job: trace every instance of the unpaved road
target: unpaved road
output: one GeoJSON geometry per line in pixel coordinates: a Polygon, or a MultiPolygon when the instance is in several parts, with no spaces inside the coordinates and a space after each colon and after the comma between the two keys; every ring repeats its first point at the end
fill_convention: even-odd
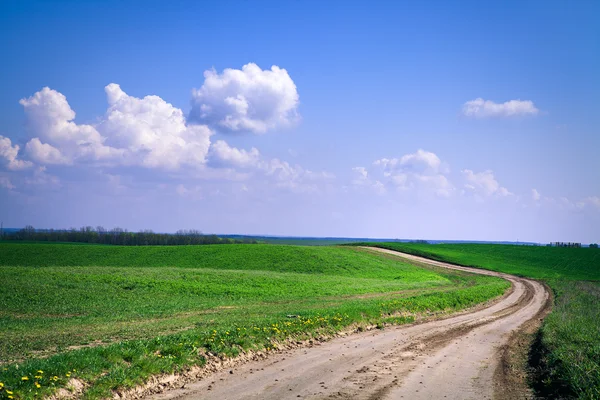
{"type": "MultiPolygon", "coordinates": [[[[394,327],[346,336],[313,347],[296,349],[272,356],[265,360],[250,363],[214,374],[202,380],[187,384],[184,388],[153,395],[153,399],[299,399],[483,399],[516,397],[513,390],[503,386],[507,382],[502,378],[501,349],[506,346],[512,333],[540,316],[548,303],[549,294],[544,286],[538,282],[500,273],[456,266],[382,249],[371,249],[427,264],[481,274],[499,276],[511,281],[513,288],[509,294],[489,307],[426,323],[394,327]]],[[[527,393],[519,392],[519,398],[527,397],[527,393]]]]}

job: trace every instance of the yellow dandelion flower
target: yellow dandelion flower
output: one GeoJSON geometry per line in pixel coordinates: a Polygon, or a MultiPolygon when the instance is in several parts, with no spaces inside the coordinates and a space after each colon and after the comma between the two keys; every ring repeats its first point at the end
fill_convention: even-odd
{"type": "Polygon", "coordinates": [[[43,370],[39,370],[37,371],[39,374],[43,374],[45,372],[43,370]]]}
{"type": "Polygon", "coordinates": [[[20,379],[22,379],[22,381],[26,381],[30,379],[26,376],[24,376],[20,379]]]}
{"type": "Polygon", "coordinates": [[[4,385],[1,381],[0,383],[0,388],[1,390],[4,386],[4,385]]]}
{"type": "Polygon", "coordinates": [[[14,393],[13,392],[8,390],[6,390],[6,393],[10,395],[14,393]]]}
{"type": "Polygon", "coordinates": [[[9,394],[8,399],[14,399],[14,398],[11,394],[10,396],[9,394]]]}
{"type": "Polygon", "coordinates": [[[70,377],[71,374],[70,373],[66,373],[66,377],[70,377]]]}
{"type": "Polygon", "coordinates": [[[40,388],[42,386],[37,382],[35,382],[35,384],[36,388],[40,388]]]}

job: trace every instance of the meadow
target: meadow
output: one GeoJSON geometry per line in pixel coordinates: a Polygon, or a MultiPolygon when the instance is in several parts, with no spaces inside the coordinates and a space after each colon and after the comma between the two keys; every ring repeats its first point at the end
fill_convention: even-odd
{"type": "Polygon", "coordinates": [[[368,326],[410,322],[422,318],[466,308],[501,295],[508,287],[508,283],[500,279],[413,265],[390,256],[352,247],[313,247],[266,245],[145,246],[141,247],[77,244],[0,242],[0,368],[0,398],[35,398],[51,394],[77,380],[85,385],[84,398],[110,398],[115,391],[139,385],[152,375],[182,371],[207,362],[207,353],[227,358],[248,350],[273,351],[287,341],[331,336],[340,331],[368,326]]]}
{"type": "Polygon", "coordinates": [[[552,247],[478,244],[440,244],[386,243],[366,244],[404,252],[446,262],[498,271],[543,280],[552,288],[555,296],[554,308],[543,323],[531,353],[531,383],[538,395],[544,398],[567,398],[600,399],[600,250],[592,248],[562,248],[552,247]]]}

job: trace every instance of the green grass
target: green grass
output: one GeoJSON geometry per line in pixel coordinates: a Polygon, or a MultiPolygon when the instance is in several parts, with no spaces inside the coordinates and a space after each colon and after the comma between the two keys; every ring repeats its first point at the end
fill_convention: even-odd
{"type": "Polygon", "coordinates": [[[371,245],[405,252],[441,261],[482,268],[539,279],[596,280],[600,280],[600,250],[588,248],[563,248],[540,246],[528,246],[485,244],[435,244],[391,243],[364,243],[365,247],[371,245]]]}
{"type": "Polygon", "coordinates": [[[587,399],[600,399],[600,250],[589,248],[565,248],[477,244],[440,244],[436,245],[395,243],[380,243],[375,246],[405,252],[437,260],[509,273],[543,280],[549,284],[555,295],[554,309],[545,320],[539,333],[537,352],[534,356],[541,359],[536,361],[536,372],[532,383],[538,394],[544,397],[563,397],[587,399]]]}
{"type": "Polygon", "coordinates": [[[501,295],[509,285],[504,280],[433,268],[424,268],[401,261],[395,257],[349,247],[308,247],[260,245],[153,247],[129,247],[89,245],[0,243],[0,364],[1,398],[7,398],[10,390],[14,398],[31,398],[49,394],[75,376],[87,384],[85,398],[111,397],[112,391],[138,385],[152,375],[183,370],[206,362],[206,351],[229,357],[249,348],[270,351],[287,339],[329,335],[352,326],[410,322],[423,316],[462,309],[501,295]]]}

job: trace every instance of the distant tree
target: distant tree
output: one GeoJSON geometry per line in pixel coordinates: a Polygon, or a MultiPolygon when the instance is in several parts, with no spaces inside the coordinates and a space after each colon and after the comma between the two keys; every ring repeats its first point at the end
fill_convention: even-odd
{"type": "Polygon", "coordinates": [[[156,233],[148,229],[137,232],[129,232],[125,229],[116,227],[109,231],[100,226],[96,227],[84,226],[79,229],[73,228],[66,230],[37,230],[29,225],[15,233],[4,233],[3,240],[28,240],[58,242],[77,242],[135,246],[154,245],[191,245],[214,244],[247,243],[257,243],[256,239],[248,238],[232,239],[219,237],[215,235],[204,235],[200,230],[179,230],[176,234],[156,233]]]}
{"type": "Polygon", "coordinates": [[[599,247],[597,243],[593,243],[588,246],[591,248],[595,248],[597,249],[599,247]]]}

